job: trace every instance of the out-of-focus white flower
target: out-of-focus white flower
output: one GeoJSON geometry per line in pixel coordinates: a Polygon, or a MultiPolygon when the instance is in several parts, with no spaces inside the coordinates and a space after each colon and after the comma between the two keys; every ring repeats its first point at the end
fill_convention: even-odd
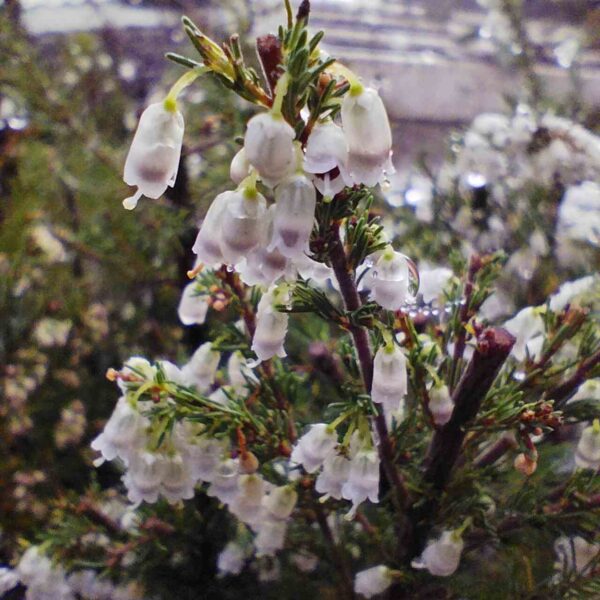
{"type": "Polygon", "coordinates": [[[209,306],[208,301],[208,296],[197,293],[197,287],[195,281],[187,285],[184,289],[177,310],[180,321],[185,325],[204,324],[209,306]]]}
{"type": "Polygon", "coordinates": [[[52,318],[42,318],[36,325],[33,332],[33,336],[40,346],[45,347],[64,346],[67,342],[72,326],[71,320],[60,320],[52,318]]]}
{"type": "Polygon", "coordinates": [[[534,360],[541,350],[543,342],[544,326],[544,321],[541,315],[540,308],[534,307],[526,307],[519,312],[516,316],[506,322],[504,326],[516,339],[511,354],[519,361],[523,361],[528,353],[534,360]]]}
{"type": "Polygon", "coordinates": [[[426,569],[433,575],[446,577],[452,575],[458,568],[462,551],[464,546],[464,541],[458,532],[445,530],[439,538],[428,543],[420,558],[411,563],[412,567],[418,569],[426,569]]]}
{"type": "Polygon", "coordinates": [[[408,390],[407,375],[407,360],[401,349],[394,344],[390,343],[379,348],[375,354],[371,395],[374,402],[383,404],[386,414],[394,415],[402,412],[403,402],[408,390]]]}
{"type": "Polygon", "coordinates": [[[342,488],[348,478],[350,469],[350,460],[345,455],[334,452],[329,452],[323,463],[323,470],[319,474],[315,483],[315,490],[321,494],[324,494],[325,498],[331,497],[339,500],[342,499],[342,488]]]}
{"type": "Polygon", "coordinates": [[[210,387],[214,380],[220,359],[220,352],[213,350],[211,342],[206,342],[200,346],[194,353],[189,361],[182,369],[183,379],[187,385],[194,385],[202,392],[206,391],[210,387]]]}
{"type": "Polygon", "coordinates": [[[380,565],[358,572],[355,577],[354,586],[354,591],[367,599],[382,593],[389,588],[393,581],[393,575],[391,569],[383,565],[380,565]]]}
{"type": "Polygon", "coordinates": [[[0,595],[4,595],[9,591],[14,588],[19,584],[20,579],[16,571],[6,567],[0,567],[0,595]]]}
{"type": "Polygon", "coordinates": [[[255,352],[260,362],[276,356],[282,357],[286,355],[284,347],[285,338],[288,326],[288,315],[277,310],[275,306],[279,304],[286,304],[289,300],[289,292],[283,288],[271,287],[262,297],[258,305],[256,317],[256,327],[251,348],[255,352]]]}
{"type": "Polygon", "coordinates": [[[555,541],[554,548],[557,555],[557,559],[554,565],[555,569],[562,571],[582,573],[586,572],[587,568],[600,552],[600,543],[591,543],[580,536],[571,537],[561,536],[555,541]]]}
{"type": "Polygon", "coordinates": [[[166,110],[164,102],[150,104],[143,112],[125,163],[124,176],[125,183],[138,188],[133,196],[123,201],[124,208],[131,210],[135,208],[139,199],[143,195],[155,199],[162,195],[168,187],[174,185],[178,170],[184,131],[184,122],[182,114],[178,110],[172,111],[166,110]]]}
{"type": "Polygon", "coordinates": [[[233,502],[239,492],[238,481],[240,476],[239,469],[239,464],[237,460],[233,459],[227,459],[219,464],[213,475],[211,483],[207,491],[207,496],[215,497],[225,504],[229,504],[233,502]]]}
{"type": "Polygon", "coordinates": [[[195,479],[207,482],[212,482],[217,475],[222,473],[220,468],[225,452],[225,446],[223,441],[212,437],[194,435],[193,431],[189,436],[185,435],[183,440],[185,451],[189,456],[190,468],[195,479]]]}
{"type": "Polygon", "coordinates": [[[209,208],[201,225],[192,250],[197,256],[199,261],[210,267],[214,267],[219,266],[225,262],[222,253],[220,243],[220,238],[221,226],[225,209],[230,199],[236,192],[227,191],[218,195],[213,201],[209,208]]]}
{"type": "Polygon", "coordinates": [[[594,275],[590,275],[573,281],[567,282],[562,284],[557,292],[550,297],[550,309],[556,312],[561,311],[577,297],[585,294],[589,291],[596,285],[600,283],[600,279],[594,275]]]}
{"type": "Polygon", "coordinates": [[[246,386],[250,383],[256,383],[257,379],[249,365],[250,361],[246,360],[240,352],[233,352],[230,357],[227,364],[227,371],[229,382],[232,387],[236,392],[240,393],[245,390],[246,386]]]}
{"type": "Polygon", "coordinates": [[[595,246],[600,246],[600,185],[593,181],[586,181],[578,185],[569,187],[565,193],[559,209],[557,228],[557,236],[586,242],[595,246]]]}
{"type": "Polygon", "coordinates": [[[598,400],[600,401],[600,378],[595,378],[593,379],[589,379],[584,382],[580,385],[575,393],[569,400],[569,402],[585,399],[598,400]]]}
{"type": "Polygon", "coordinates": [[[33,241],[36,245],[43,253],[47,261],[51,263],[57,263],[66,261],[68,257],[67,253],[63,244],[51,231],[46,225],[40,223],[30,228],[29,233],[33,241]]]}
{"type": "Polygon", "coordinates": [[[127,495],[130,501],[135,504],[139,504],[143,501],[150,503],[155,503],[158,499],[165,466],[165,462],[162,459],[162,455],[153,452],[145,451],[134,453],[130,458],[127,471],[123,477],[123,481],[128,491],[127,495]]]}
{"type": "Polygon", "coordinates": [[[314,473],[322,466],[326,458],[332,451],[338,443],[338,439],[335,430],[329,428],[327,424],[321,423],[312,425],[308,432],[303,435],[297,442],[292,451],[290,460],[293,463],[301,464],[307,473],[314,473]]]}
{"type": "Polygon", "coordinates": [[[342,486],[342,497],[351,501],[353,506],[351,510],[345,518],[352,519],[359,505],[367,499],[374,503],[378,503],[379,499],[379,486],[380,464],[378,453],[374,448],[366,446],[358,450],[350,461],[350,467],[347,481],[342,486]]]}
{"type": "Polygon", "coordinates": [[[434,423],[438,426],[443,426],[450,420],[454,406],[448,387],[444,385],[439,386],[435,385],[429,390],[429,409],[433,417],[434,423]]]}
{"type": "Polygon", "coordinates": [[[268,520],[261,524],[257,535],[254,541],[257,557],[266,556],[271,556],[283,548],[285,541],[285,536],[287,528],[287,521],[268,520]]]}
{"type": "Polygon", "coordinates": [[[290,517],[297,503],[298,495],[296,491],[292,485],[277,486],[271,490],[268,495],[263,498],[262,503],[268,514],[269,518],[280,520],[285,520],[290,517]]]}
{"type": "Polygon", "coordinates": [[[31,546],[23,555],[15,570],[21,583],[27,587],[26,596],[27,600],[75,600],[75,596],[67,583],[63,568],[53,566],[49,558],[43,554],[38,546],[31,546]]]}
{"type": "Polygon", "coordinates": [[[181,454],[176,454],[165,457],[162,473],[160,492],[170,503],[175,503],[183,499],[191,499],[194,495],[195,479],[193,478],[189,463],[181,454]]]}
{"type": "Polygon", "coordinates": [[[265,484],[264,480],[260,475],[254,474],[246,474],[240,476],[238,480],[238,492],[235,497],[229,505],[230,512],[243,522],[249,525],[258,523],[261,513],[262,504],[265,493],[265,484]]]}
{"type": "Polygon", "coordinates": [[[277,248],[282,255],[289,258],[296,258],[308,250],[308,244],[313,225],[316,201],[316,191],[311,181],[304,174],[296,174],[280,183],[275,190],[276,205],[273,220],[273,235],[269,249],[277,248]]]}
{"type": "Polygon", "coordinates": [[[246,554],[243,548],[238,544],[234,542],[229,542],[221,552],[218,557],[217,562],[218,571],[220,576],[229,575],[238,575],[243,570],[246,554]]]}
{"type": "Polygon", "coordinates": [[[266,185],[273,187],[295,170],[296,162],[296,151],[294,145],[295,134],[293,128],[279,115],[275,115],[271,112],[265,112],[252,117],[248,123],[244,141],[245,155],[248,162],[255,168],[266,185]]]}
{"type": "Polygon", "coordinates": [[[250,164],[247,159],[245,149],[241,148],[236,154],[232,160],[230,167],[230,177],[235,184],[239,185],[250,173],[250,164]]]}
{"type": "Polygon", "coordinates": [[[429,303],[439,298],[453,274],[452,270],[444,267],[437,267],[439,268],[425,269],[419,269],[419,291],[422,295],[424,303],[429,303]]]}
{"type": "Polygon", "coordinates": [[[381,254],[370,271],[364,279],[364,286],[371,289],[370,298],[388,310],[399,310],[405,302],[412,299],[410,292],[409,266],[407,258],[402,254],[393,250],[390,244],[381,254]]]}
{"type": "Polygon", "coordinates": [[[575,462],[578,467],[585,469],[600,470],[600,420],[595,419],[592,425],[585,428],[582,433],[576,449],[575,458],[575,462]]]}
{"type": "Polygon", "coordinates": [[[388,117],[382,101],[377,91],[372,88],[365,88],[359,84],[353,86],[342,102],[341,115],[343,129],[349,149],[348,162],[349,175],[356,184],[361,183],[370,187],[374,186],[382,180],[385,172],[391,173],[394,171],[391,161],[392,138],[388,117]]]}

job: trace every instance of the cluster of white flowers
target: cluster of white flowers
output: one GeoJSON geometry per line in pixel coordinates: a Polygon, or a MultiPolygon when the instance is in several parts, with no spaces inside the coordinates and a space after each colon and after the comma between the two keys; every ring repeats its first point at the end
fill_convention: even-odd
{"type": "Polygon", "coordinates": [[[352,507],[347,516],[348,520],[353,518],[359,505],[367,499],[374,503],[379,502],[379,478],[380,462],[377,450],[369,436],[365,437],[355,430],[348,445],[339,444],[335,429],[325,423],[316,423],[298,441],[291,452],[291,462],[302,466],[308,473],[314,473],[321,469],[314,488],[326,498],[345,499],[352,502],[352,507]]]}

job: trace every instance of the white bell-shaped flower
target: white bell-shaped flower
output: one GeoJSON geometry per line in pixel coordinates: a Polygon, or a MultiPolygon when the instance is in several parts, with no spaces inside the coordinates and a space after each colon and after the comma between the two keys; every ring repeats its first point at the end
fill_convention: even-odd
{"type": "Polygon", "coordinates": [[[222,217],[220,244],[222,255],[226,262],[233,264],[237,263],[258,246],[264,246],[266,233],[265,227],[267,214],[266,199],[254,189],[243,188],[234,192],[228,197],[222,217]]]}
{"type": "Polygon", "coordinates": [[[182,369],[183,379],[186,385],[196,386],[198,390],[204,392],[212,385],[217,371],[220,358],[220,352],[213,350],[211,342],[206,342],[198,347],[187,364],[182,369]]]}
{"type": "Polygon", "coordinates": [[[177,310],[179,319],[181,323],[187,326],[197,324],[201,326],[205,321],[209,306],[208,300],[208,296],[198,293],[196,283],[192,282],[187,285],[184,289],[177,310]]]}
{"type": "Polygon", "coordinates": [[[275,197],[276,201],[273,222],[273,234],[270,248],[277,248],[282,255],[293,259],[305,253],[308,249],[308,243],[313,226],[316,201],[316,191],[311,181],[304,174],[297,174],[288,178],[278,185],[275,191],[275,197]]]}
{"type": "Polygon", "coordinates": [[[261,523],[256,537],[254,541],[257,557],[266,556],[273,556],[275,553],[283,548],[285,541],[285,536],[287,528],[287,522],[284,520],[271,520],[270,519],[261,523]]]}
{"type": "Polygon", "coordinates": [[[457,569],[459,565],[462,551],[464,546],[464,542],[458,531],[451,531],[447,530],[436,540],[429,542],[422,554],[420,558],[411,563],[412,567],[418,569],[427,569],[432,575],[445,577],[453,574],[457,569]]]}
{"type": "Polygon", "coordinates": [[[506,322],[504,326],[516,339],[515,343],[512,349],[511,353],[517,361],[521,361],[525,359],[528,354],[535,359],[541,350],[543,342],[543,336],[545,328],[540,308],[534,307],[526,307],[519,312],[516,316],[506,322]]]}
{"type": "Polygon", "coordinates": [[[454,408],[454,404],[451,397],[448,387],[445,385],[436,386],[430,388],[429,395],[429,410],[433,418],[435,425],[442,426],[446,424],[450,419],[454,408]]]}
{"type": "Polygon", "coordinates": [[[163,456],[152,452],[145,451],[135,454],[131,459],[128,470],[123,477],[123,481],[128,491],[127,495],[130,501],[137,505],[143,501],[150,503],[155,503],[158,499],[165,466],[163,456]]]}
{"type": "Polygon", "coordinates": [[[171,503],[175,503],[183,499],[191,499],[194,495],[195,480],[193,478],[189,463],[183,458],[181,454],[177,453],[164,459],[163,474],[161,484],[161,494],[171,503]]]}
{"type": "Polygon", "coordinates": [[[234,183],[238,185],[250,175],[250,170],[251,166],[247,159],[245,149],[241,148],[236,154],[232,160],[230,167],[230,177],[234,183]]]}
{"type": "Polygon", "coordinates": [[[257,383],[258,381],[252,369],[249,365],[250,361],[246,360],[240,352],[233,352],[230,357],[227,364],[227,373],[230,385],[236,392],[241,393],[245,390],[249,384],[257,383]]]}
{"type": "Polygon", "coordinates": [[[265,112],[252,117],[247,125],[244,144],[246,159],[257,171],[263,182],[272,188],[283,179],[295,171],[296,161],[296,150],[294,145],[295,131],[280,115],[275,115],[271,112],[265,112]]]}
{"type": "Polygon", "coordinates": [[[258,305],[256,319],[256,327],[251,348],[255,352],[260,362],[276,356],[282,357],[286,356],[284,344],[288,326],[288,315],[279,311],[274,307],[279,304],[286,304],[289,300],[289,295],[287,291],[273,287],[263,295],[258,305]]]}
{"type": "Polygon", "coordinates": [[[268,495],[264,497],[262,503],[268,514],[269,518],[280,520],[285,520],[290,516],[294,509],[298,499],[298,494],[292,485],[286,485],[273,488],[268,495]]]}
{"type": "Polygon", "coordinates": [[[225,445],[223,441],[218,439],[206,436],[193,436],[189,442],[185,445],[185,449],[189,456],[190,467],[194,478],[206,482],[212,482],[218,473],[223,473],[219,469],[222,463],[225,452],[225,445]]]}
{"type": "Polygon", "coordinates": [[[369,286],[371,290],[370,298],[385,308],[391,310],[399,310],[408,301],[412,299],[410,292],[409,264],[407,258],[402,254],[393,250],[390,245],[382,252],[365,281],[365,285],[369,286]]]}
{"type": "Polygon", "coordinates": [[[582,433],[576,449],[575,458],[575,463],[579,468],[596,470],[600,470],[600,420],[595,419],[592,425],[585,428],[582,433]]]}
{"type": "Polygon", "coordinates": [[[555,541],[554,548],[557,555],[557,559],[554,565],[556,569],[561,571],[582,573],[589,572],[588,568],[592,562],[600,552],[600,543],[593,543],[589,542],[580,536],[571,537],[561,536],[555,541]]]}
{"type": "Polygon", "coordinates": [[[382,593],[389,588],[393,581],[392,570],[383,565],[379,565],[359,572],[355,575],[354,588],[355,593],[361,595],[367,599],[382,593]]]}
{"type": "Polygon", "coordinates": [[[261,514],[262,503],[265,495],[265,484],[264,480],[260,475],[254,474],[241,475],[238,480],[238,493],[234,499],[229,505],[230,512],[243,522],[249,525],[257,523],[261,514]]]}
{"type": "Polygon", "coordinates": [[[338,500],[342,499],[342,488],[348,478],[351,464],[349,459],[344,455],[333,452],[329,452],[323,463],[323,470],[319,474],[315,483],[315,490],[321,494],[324,494],[325,498],[331,497],[338,500]]]}
{"type": "Polygon", "coordinates": [[[421,293],[425,303],[429,303],[437,299],[441,296],[443,291],[453,274],[452,270],[444,267],[437,267],[439,268],[427,269],[419,269],[419,293],[421,293]]]}
{"type": "Polygon", "coordinates": [[[2,597],[19,584],[20,579],[16,571],[11,569],[7,567],[0,567],[0,597],[2,597]]]}
{"type": "Polygon", "coordinates": [[[192,250],[198,256],[198,261],[210,267],[215,267],[219,266],[225,262],[221,249],[220,241],[221,233],[221,226],[226,207],[229,200],[236,192],[227,191],[218,195],[213,201],[209,208],[201,225],[192,250]]]}
{"type": "Polygon", "coordinates": [[[239,575],[243,569],[246,557],[246,554],[242,546],[234,542],[229,542],[221,552],[217,559],[217,565],[219,576],[230,575],[239,575]]]}
{"type": "Polygon", "coordinates": [[[384,105],[377,91],[372,88],[367,88],[357,85],[351,87],[350,92],[344,97],[341,110],[342,124],[349,150],[348,169],[350,176],[355,183],[361,183],[370,187],[374,186],[382,180],[385,171],[391,174],[394,170],[391,161],[392,136],[388,118],[384,105]]]}
{"type": "Polygon", "coordinates": [[[303,435],[297,442],[292,451],[290,462],[302,465],[305,471],[312,473],[316,472],[323,464],[328,455],[332,452],[338,442],[338,438],[335,430],[330,428],[327,424],[321,423],[312,425],[308,432],[303,435]]]}
{"type": "MultiPolygon", "coordinates": [[[[141,445],[145,439],[145,429],[149,423],[129,401],[124,396],[119,399],[111,416],[107,422],[102,433],[97,436],[91,443],[91,448],[101,453],[103,459],[111,461],[118,457],[127,465],[131,456],[141,445]]],[[[99,465],[103,461],[95,463],[99,465]]]]}
{"type": "Polygon", "coordinates": [[[407,360],[401,349],[394,344],[390,343],[379,348],[375,354],[373,370],[373,380],[371,394],[373,401],[384,405],[386,412],[394,413],[400,411],[408,390],[407,375],[407,360]]]}
{"type": "Polygon", "coordinates": [[[239,493],[238,480],[240,476],[239,471],[239,464],[237,460],[233,459],[227,459],[219,464],[213,476],[211,484],[206,492],[208,496],[217,498],[222,502],[226,504],[232,503],[239,493]]]}
{"type": "Polygon", "coordinates": [[[374,503],[378,503],[379,499],[380,460],[376,450],[369,447],[365,447],[361,449],[351,458],[348,479],[342,486],[342,497],[351,501],[353,505],[351,510],[345,517],[349,519],[353,517],[359,505],[367,499],[374,503]]]}
{"type": "Polygon", "coordinates": [[[182,145],[184,129],[184,122],[182,114],[178,110],[172,111],[166,110],[163,101],[149,105],[143,112],[125,163],[124,174],[125,183],[138,188],[133,196],[123,201],[124,207],[130,210],[134,208],[142,195],[155,199],[159,197],[166,191],[167,187],[174,185],[178,169],[182,145]]]}

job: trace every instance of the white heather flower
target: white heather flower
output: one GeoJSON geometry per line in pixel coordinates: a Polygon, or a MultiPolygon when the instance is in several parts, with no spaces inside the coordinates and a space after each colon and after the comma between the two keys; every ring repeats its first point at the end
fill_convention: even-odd
{"type": "Polygon", "coordinates": [[[272,187],[294,171],[296,164],[296,152],[294,144],[295,133],[292,127],[280,116],[274,115],[270,112],[265,112],[252,117],[247,125],[244,144],[246,159],[257,171],[264,183],[272,187]]]}
{"type": "Polygon", "coordinates": [[[143,451],[135,454],[130,459],[127,471],[123,477],[123,481],[128,491],[127,497],[133,504],[138,504],[144,501],[149,503],[153,503],[157,502],[165,468],[165,462],[161,454],[147,451],[143,451]]]}
{"type": "Polygon", "coordinates": [[[25,596],[27,600],[76,600],[66,580],[64,570],[59,567],[54,567],[49,558],[42,554],[38,546],[31,546],[23,555],[15,570],[22,584],[28,587],[25,596]]]}
{"type": "Polygon", "coordinates": [[[143,112],[125,163],[124,174],[125,183],[138,188],[135,194],[123,202],[124,207],[130,210],[134,208],[142,195],[155,199],[161,196],[169,186],[173,188],[178,170],[184,131],[184,122],[182,114],[178,111],[166,111],[163,101],[149,105],[143,112]]]}
{"type": "Polygon", "coordinates": [[[259,530],[254,542],[257,557],[266,556],[271,556],[283,548],[285,541],[285,536],[287,528],[287,524],[285,520],[266,520],[260,524],[259,530]]]}
{"type": "Polygon", "coordinates": [[[221,552],[217,559],[217,565],[219,576],[232,575],[236,575],[240,574],[244,566],[246,554],[243,548],[238,544],[234,542],[229,542],[221,552]]]}
{"type": "Polygon", "coordinates": [[[233,459],[227,459],[218,465],[212,478],[211,484],[206,492],[208,496],[217,498],[223,503],[228,504],[234,501],[239,492],[238,481],[240,476],[239,471],[239,464],[237,460],[233,459]]]}
{"type": "Polygon", "coordinates": [[[393,581],[393,576],[391,570],[387,567],[383,565],[380,565],[358,572],[355,577],[354,586],[354,591],[367,599],[382,593],[389,588],[393,581]]]}
{"type": "Polygon", "coordinates": [[[585,428],[582,433],[576,449],[575,458],[575,462],[578,467],[585,469],[600,470],[600,421],[596,418],[592,425],[585,428]]]}
{"type": "Polygon", "coordinates": [[[379,499],[379,487],[380,463],[378,454],[375,449],[366,447],[361,449],[351,458],[349,472],[347,481],[342,485],[342,494],[343,498],[351,501],[353,505],[351,510],[345,517],[349,519],[353,517],[359,505],[367,499],[374,503],[378,503],[379,499]]]}
{"type": "Polygon", "coordinates": [[[245,149],[241,148],[233,158],[230,167],[230,177],[235,184],[239,185],[250,173],[250,164],[247,159],[245,149]]]}
{"type": "Polygon", "coordinates": [[[557,555],[557,559],[555,563],[555,569],[562,571],[582,573],[586,572],[587,568],[600,552],[600,543],[591,543],[579,536],[571,537],[561,536],[555,541],[554,548],[557,555]]]}
{"type": "Polygon", "coordinates": [[[365,278],[365,285],[371,288],[370,298],[388,310],[399,310],[405,302],[412,299],[409,289],[409,266],[407,258],[402,254],[393,250],[391,244],[383,251],[370,272],[365,278]]]}
{"type": "Polygon", "coordinates": [[[212,482],[218,473],[222,476],[223,472],[220,468],[225,452],[225,445],[223,441],[210,437],[193,435],[193,431],[189,440],[185,445],[185,450],[189,457],[190,467],[194,478],[206,482],[212,482]]]}
{"type": "Polygon", "coordinates": [[[264,480],[260,475],[254,474],[245,474],[238,477],[238,492],[229,505],[230,512],[243,522],[249,525],[253,525],[257,523],[261,515],[262,504],[265,493],[265,484],[264,480]]]}
{"type": "Polygon", "coordinates": [[[221,219],[220,242],[221,252],[225,262],[236,264],[250,252],[265,243],[267,210],[265,198],[254,189],[243,188],[232,193],[227,199],[221,219]]]}
{"type": "Polygon", "coordinates": [[[212,345],[209,341],[198,347],[187,364],[183,366],[181,371],[185,384],[195,386],[202,392],[206,391],[213,383],[218,367],[220,359],[220,353],[212,349],[212,345]]]}
{"type": "Polygon", "coordinates": [[[337,434],[334,429],[330,429],[328,425],[323,423],[320,423],[312,425],[308,432],[303,435],[297,442],[292,451],[290,459],[292,463],[301,464],[307,473],[315,473],[323,464],[328,455],[333,451],[338,442],[337,434]]]}
{"type": "Polygon", "coordinates": [[[133,356],[126,361],[121,372],[123,377],[118,379],[117,383],[120,389],[123,394],[132,389],[136,389],[142,383],[154,380],[157,372],[156,367],[152,366],[148,360],[142,357],[133,356]],[[128,377],[133,381],[127,381],[128,377]]]}
{"type": "Polygon", "coordinates": [[[531,357],[535,358],[541,350],[543,339],[543,334],[545,329],[543,319],[540,313],[540,309],[535,307],[526,307],[519,312],[516,316],[504,323],[504,327],[517,339],[511,353],[517,361],[521,361],[525,359],[527,352],[531,357]]]}
{"type": "Polygon", "coordinates": [[[393,172],[390,158],[392,145],[391,131],[387,114],[382,101],[377,91],[372,88],[365,88],[359,85],[351,89],[342,102],[341,115],[343,128],[349,150],[348,167],[349,174],[355,184],[361,183],[370,187],[374,186],[382,180],[385,170],[389,173],[393,172]]]}
{"type": "Polygon", "coordinates": [[[422,295],[424,303],[429,303],[439,298],[453,274],[452,270],[444,267],[437,267],[439,268],[425,269],[419,269],[419,291],[422,295]]]}
{"type": "Polygon", "coordinates": [[[304,174],[296,174],[280,183],[275,190],[275,197],[276,201],[273,222],[273,235],[270,248],[277,248],[282,255],[293,259],[305,253],[308,249],[308,243],[313,226],[316,201],[316,191],[311,181],[304,174]]]}
{"type": "Polygon", "coordinates": [[[420,558],[410,564],[412,567],[418,569],[427,569],[432,575],[445,577],[451,575],[455,572],[459,565],[461,554],[465,543],[457,532],[445,530],[439,538],[428,543],[420,558]]]}
{"type": "Polygon", "coordinates": [[[208,301],[208,296],[198,293],[196,283],[192,282],[187,285],[184,289],[177,309],[179,320],[185,325],[204,324],[209,306],[208,301]]]}
{"type": "Polygon", "coordinates": [[[222,253],[220,244],[221,226],[225,210],[228,202],[235,193],[231,191],[225,191],[217,196],[213,201],[209,208],[201,225],[192,250],[197,256],[198,261],[210,267],[219,266],[225,262],[222,253]]]}
{"type": "Polygon", "coordinates": [[[350,470],[350,460],[345,456],[331,451],[326,457],[323,463],[323,469],[319,474],[315,483],[315,490],[321,494],[324,494],[325,498],[331,497],[339,500],[342,499],[342,488],[348,478],[350,470]]]}
{"type": "Polygon", "coordinates": [[[274,307],[279,304],[284,304],[289,301],[289,293],[281,288],[271,287],[262,297],[258,304],[256,318],[256,327],[251,348],[257,356],[259,361],[267,360],[275,356],[282,357],[286,355],[284,345],[288,324],[288,314],[279,311],[274,307]]]}
{"type": "Polygon", "coordinates": [[[600,247],[600,185],[592,181],[586,181],[578,185],[567,188],[559,209],[557,227],[557,235],[564,238],[586,242],[595,246],[600,247]]]}
{"type": "Polygon", "coordinates": [[[113,461],[118,456],[127,466],[132,455],[142,444],[145,438],[145,429],[149,424],[148,420],[140,414],[138,410],[123,396],[118,401],[102,432],[91,442],[91,447],[102,454],[102,459],[94,464],[99,465],[105,460],[113,461]]]}
{"type": "Polygon", "coordinates": [[[163,466],[160,493],[171,503],[175,503],[183,499],[190,499],[194,497],[195,480],[192,476],[192,472],[189,463],[181,454],[178,453],[171,456],[165,457],[163,466]]]}
{"type": "Polygon", "coordinates": [[[45,347],[62,347],[67,343],[68,337],[72,327],[72,322],[69,320],[61,320],[50,318],[42,318],[36,325],[33,332],[33,336],[40,346],[45,347]]]}
{"type": "Polygon", "coordinates": [[[432,387],[429,393],[429,409],[433,417],[434,423],[438,426],[443,426],[450,420],[454,406],[448,387],[444,385],[432,387]]]}
{"type": "Polygon", "coordinates": [[[593,379],[589,379],[584,382],[580,385],[575,393],[569,400],[569,402],[585,399],[590,399],[600,401],[600,378],[595,378],[593,379]]]}
{"type": "Polygon", "coordinates": [[[557,292],[551,296],[549,305],[551,310],[558,312],[563,310],[577,297],[588,293],[600,280],[596,275],[590,275],[573,281],[563,283],[559,288],[557,292]]]}
{"type": "Polygon", "coordinates": [[[230,385],[236,392],[240,393],[245,390],[249,383],[257,383],[257,379],[253,372],[248,360],[244,359],[243,355],[238,351],[231,354],[227,364],[227,373],[230,385]]]}
{"type": "Polygon", "coordinates": [[[268,495],[263,498],[262,503],[268,514],[268,517],[277,520],[286,520],[292,513],[297,503],[298,495],[293,486],[289,485],[272,488],[268,495]]]}
{"type": "Polygon", "coordinates": [[[407,377],[407,363],[405,355],[399,347],[392,343],[380,347],[375,354],[373,369],[373,381],[371,391],[371,395],[374,402],[383,404],[386,412],[391,414],[400,412],[408,390],[407,377]]]}
{"type": "Polygon", "coordinates": [[[0,596],[2,596],[12,589],[18,585],[20,579],[16,571],[6,567],[0,567],[0,596]]]}

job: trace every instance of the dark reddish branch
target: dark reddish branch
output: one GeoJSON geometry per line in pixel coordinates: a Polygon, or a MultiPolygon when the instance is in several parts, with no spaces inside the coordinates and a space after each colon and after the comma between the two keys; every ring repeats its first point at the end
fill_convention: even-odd
{"type": "Polygon", "coordinates": [[[501,367],[507,358],[515,342],[515,338],[503,328],[493,327],[484,330],[478,337],[475,352],[453,393],[453,401],[455,405],[450,421],[442,428],[435,433],[428,451],[424,479],[439,491],[444,489],[449,479],[466,434],[464,426],[476,416],[482,402],[492,385],[501,367]]]}
{"type": "Polygon", "coordinates": [[[544,395],[549,399],[555,401],[555,407],[560,408],[577,388],[589,377],[589,373],[600,363],[600,348],[598,350],[582,362],[576,370],[574,374],[562,383],[552,389],[547,391],[544,395]]]}
{"type": "Polygon", "coordinates": [[[507,452],[518,447],[518,445],[513,434],[508,434],[503,435],[478,457],[477,457],[473,465],[480,468],[492,465],[496,462],[507,452]]]}
{"type": "Polygon", "coordinates": [[[256,43],[257,53],[263,70],[264,76],[270,88],[271,96],[273,96],[276,85],[279,78],[283,72],[281,65],[283,59],[282,56],[281,42],[278,37],[272,34],[268,34],[257,38],[256,43]]]}

